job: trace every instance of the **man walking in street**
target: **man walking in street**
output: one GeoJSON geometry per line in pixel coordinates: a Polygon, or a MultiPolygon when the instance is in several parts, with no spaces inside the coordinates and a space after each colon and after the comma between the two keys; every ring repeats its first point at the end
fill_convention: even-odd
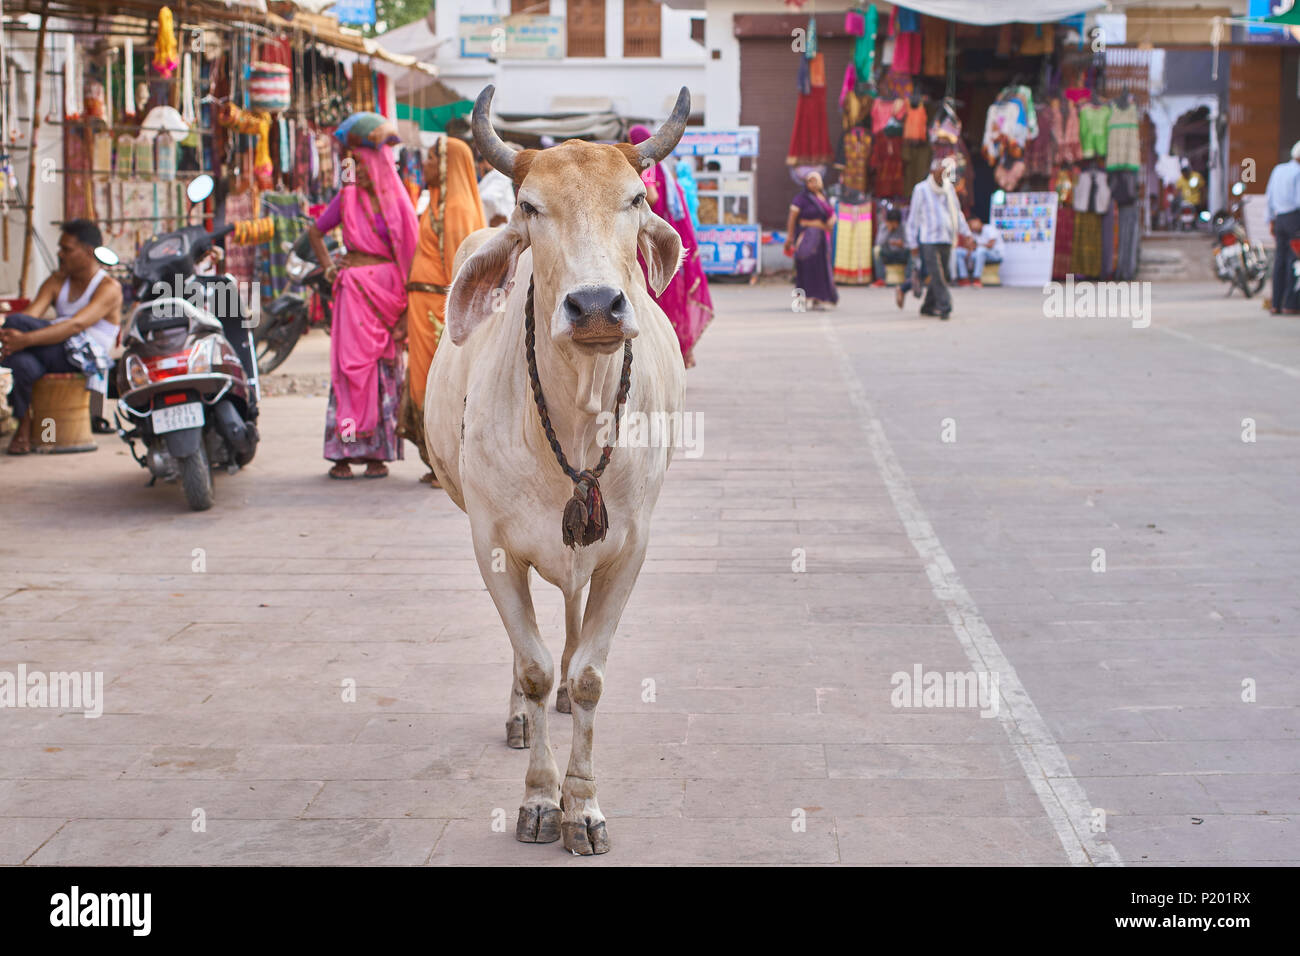
{"type": "Polygon", "coordinates": [[[969,227],[963,215],[944,160],[936,159],[931,166],[930,176],[916,185],[913,191],[906,226],[907,242],[913,256],[919,253],[929,284],[919,314],[948,319],[953,308],[947,271],[953,242],[959,235],[969,240],[971,235],[969,227]]]}
{"type": "Polygon", "coordinates": [[[1300,238],[1300,140],[1292,146],[1290,161],[1279,164],[1271,172],[1266,189],[1267,213],[1271,232],[1276,241],[1271,308],[1272,314],[1296,313],[1298,304],[1294,287],[1294,270],[1295,257],[1290,244],[1293,239],[1300,238]]]}

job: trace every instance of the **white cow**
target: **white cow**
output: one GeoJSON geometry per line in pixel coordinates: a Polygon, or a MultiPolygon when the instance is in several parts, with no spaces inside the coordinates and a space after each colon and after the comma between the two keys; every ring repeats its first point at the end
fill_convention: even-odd
{"type": "Polygon", "coordinates": [[[461,265],[449,295],[446,332],[431,367],[425,400],[427,437],[435,474],[454,502],[468,514],[479,569],[513,645],[515,665],[506,736],[510,747],[530,747],[525,796],[515,833],[520,842],[553,842],[563,835],[565,848],[583,855],[606,852],[610,844],[597,798],[592,757],[593,723],[615,630],[644,560],[652,511],[672,455],[670,447],[616,447],[598,484],[609,515],[604,540],[565,546],[561,521],[575,496],[575,482],[562,468],[543,428],[529,376],[524,313],[532,284],[536,322],[535,365],[554,436],[574,472],[595,468],[602,455],[600,414],[616,408],[627,342],[634,343],[625,413],[680,413],[685,387],[684,364],[673,328],[649,293],[636,253],[641,252],[657,295],[678,269],[683,247],[674,229],[650,210],[639,172],[669,155],[684,131],[691,98],[683,87],[672,116],[655,136],[639,146],[594,144],[573,140],[546,150],[514,152],[499,139],[488,122],[493,86],[486,87],[476,102],[472,126],[479,152],[517,184],[517,204],[507,226],[471,237],[479,245],[461,265]],[[561,779],[548,738],[546,706],[554,681],[554,662],[539,633],[529,588],[529,568],[562,591],[565,601],[566,635],[556,709],[573,714],[573,744],[567,771],[561,779]]]}

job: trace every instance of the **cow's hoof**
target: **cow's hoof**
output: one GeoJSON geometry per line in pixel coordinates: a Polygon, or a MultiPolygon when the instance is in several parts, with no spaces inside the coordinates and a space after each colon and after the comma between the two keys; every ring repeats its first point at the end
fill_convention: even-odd
{"type": "Polygon", "coordinates": [[[552,808],[526,805],[520,807],[516,829],[516,838],[519,842],[532,843],[551,843],[557,841],[561,834],[561,811],[557,808],[552,808]]]}
{"type": "Polygon", "coordinates": [[[561,684],[556,695],[556,710],[561,713],[570,714],[572,711],[567,685],[561,684]]]}
{"type": "Polygon", "coordinates": [[[508,720],[506,727],[506,738],[508,747],[515,749],[528,749],[531,744],[531,729],[525,714],[519,714],[508,720]]]}
{"type": "Polygon", "coordinates": [[[606,853],[611,849],[604,820],[591,822],[580,820],[573,822],[565,821],[562,825],[565,849],[576,855],[596,855],[606,853]]]}

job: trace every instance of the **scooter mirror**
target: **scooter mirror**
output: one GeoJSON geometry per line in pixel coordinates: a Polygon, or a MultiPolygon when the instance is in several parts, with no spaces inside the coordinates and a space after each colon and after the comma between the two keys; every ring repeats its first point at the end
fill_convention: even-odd
{"type": "Polygon", "coordinates": [[[94,251],[95,258],[102,264],[108,266],[115,266],[119,264],[120,260],[119,256],[111,249],[105,246],[99,246],[94,251]]]}
{"type": "Polygon", "coordinates": [[[1236,182],[1232,187],[1231,191],[1234,196],[1239,196],[1243,195],[1245,190],[1244,183],[1240,182],[1236,182]]]}
{"type": "Polygon", "coordinates": [[[186,189],[187,197],[192,204],[201,203],[211,195],[215,187],[215,182],[212,176],[207,174],[201,174],[190,181],[186,189]]]}
{"type": "Polygon", "coordinates": [[[1201,211],[1199,215],[1199,219],[1203,222],[1209,222],[1211,218],[1211,214],[1207,211],[1201,211]]]}

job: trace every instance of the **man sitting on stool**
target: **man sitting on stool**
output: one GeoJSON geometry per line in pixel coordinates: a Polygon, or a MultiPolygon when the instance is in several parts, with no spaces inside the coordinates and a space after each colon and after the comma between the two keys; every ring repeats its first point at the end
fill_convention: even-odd
{"type": "Polygon", "coordinates": [[[959,284],[964,286],[971,282],[977,287],[982,287],[982,276],[985,263],[1001,263],[1003,253],[1003,240],[995,225],[983,223],[979,218],[973,216],[968,220],[974,244],[974,249],[957,248],[955,253],[956,261],[956,274],[959,284]]]}
{"type": "Polygon", "coordinates": [[[881,287],[885,286],[885,266],[892,264],[902,264],[905,268],[905,286],[910,273],[911,261],[907,251],[905,231],[902,226],[902,213],[896,206],[889,209],[886,215],[886,228],[880,233],[874,249],[873,263],[874,267],[874,286],[881,287]]]}
{"type": "Polygon", "coordinates": [[[59,269],[40,286],[27,314],[10,315],[0,330],[0,363],[13,370],[13,385],[9,401],[20,426],[9,444],[8,454],[25,454],[31,451],[30,402],[36,380],[48,373],[80,373],[87,376],[88,387],[102,387],[118,332],[122,299],[121,287],[100,265],[93,252],[103,242],[99,227],[86,219],[76,219],[63,224],[58,246],[59,269]],[[39,317],[53,305],[56,318],[52,322],[39,317]]]}

